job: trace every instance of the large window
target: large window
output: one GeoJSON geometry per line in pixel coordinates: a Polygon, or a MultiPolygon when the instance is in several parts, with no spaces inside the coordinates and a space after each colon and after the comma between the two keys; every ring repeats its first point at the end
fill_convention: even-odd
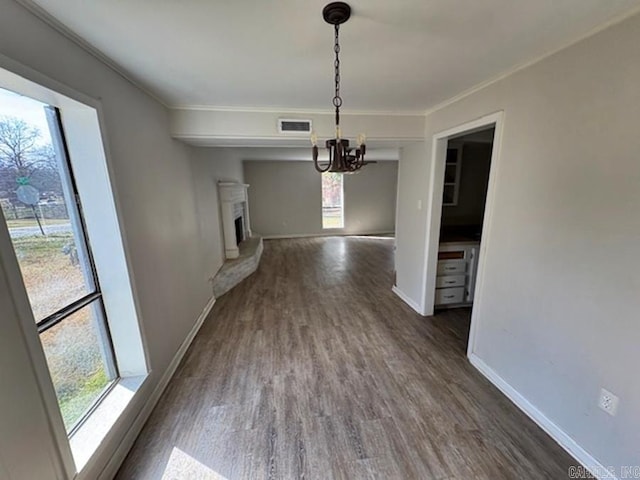
{"type": "Polygon", "coordinates": [[[0,89],[0,204],[11,238],[56,393],[67,432],[71,434],[108,390],[118,376],[100,288],[82,218],[79,198],[68,156],[59,110],[29,98],[0,89]]]}
{"type": "Polygon", "coordinates": [[[344,228],[344,205],[343,182],[343,174],[331,172],[326,172],[321,175],[322,180],[322,223],[323,229],[329,229],[344,228]]]}

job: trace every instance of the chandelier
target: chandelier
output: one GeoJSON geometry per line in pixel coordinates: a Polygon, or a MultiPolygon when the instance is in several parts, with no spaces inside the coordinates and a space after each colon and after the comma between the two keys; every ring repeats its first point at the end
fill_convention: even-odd
{"type": "Polygon", "coordinates": [[[316,170],[320,172],[353,173],[369,162],[365,162],[364,158],[366,150],[364,134],[360,134],[357,139],[358,148],[349,148],[349,140],[341,137],[340,120],[340,108],[342,104],[342,99],[340,95],[340,62],[339,27],[350,18],[351,10],[350,6],[343,2],[333,2],[325,6],[323,10],[323,18],[328,23],[334,25],[335,31],[335,42],[334,46],[335,58],[334,64],[335,72],[335,94],[333,98],[333,105],[335,109],[335,138],[327,140],[325,145],[329,153],[328,163],[322,163],[318,161],[317,135],[312,131],[311,138],[313,159],[316,170]]]}

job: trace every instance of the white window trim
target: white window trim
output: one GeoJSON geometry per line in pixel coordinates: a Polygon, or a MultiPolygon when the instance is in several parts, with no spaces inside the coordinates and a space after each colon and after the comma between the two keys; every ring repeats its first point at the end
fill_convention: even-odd
{"type": "MultiPolygon", "coordinates": [[[[345,230],[346,220],[345,195],[345,181],[344,174],[341,174],[341,211],[342,227],[324,227],[324,214],[322,214],[322,228],[323,232],[339,232],[345,230]]],[[[321,180],[321,211],[325,210],[324,209],[323,199],[322,184],[322,178],[321,180]]],[[[325,175],[323,173],[320,175],[325,175]]],[[[330,172],[325,172],[326,173],[330,172]]]]}
{"type": "Polygon", "coordinates": [[[89,466],[90,459],[96,457],[105,438],[127,407],[141,391],[149,372],[146,343],[140,321],[139,309],[127,247],[123,240],[124,228],[117,215],[118,201],[108,162],[108,145],[102,141],[106,137],[100,102],[55,81],[7,57],[0,55],[0,87],[10,90],[60,108],[71,162],[83,207],[83,213],[104,298],[104,304],[121,378],[74,434],[72,438],[68,438],[37,330],[9,233],[5,221],[0,223],[0,259],[6,272],[10,290],[38,382],[43,404],[47,412],[53,437],[57,445],[61,466],[69,479],[89,466]]]}

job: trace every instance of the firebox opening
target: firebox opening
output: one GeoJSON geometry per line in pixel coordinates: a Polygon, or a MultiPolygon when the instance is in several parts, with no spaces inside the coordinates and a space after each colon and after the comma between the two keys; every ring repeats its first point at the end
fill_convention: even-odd
{"type": "Polygon", "coordinates": [[[244,239],[244,234],[243,221],[242,217],[239,217],[235,219],[235,227],[236,245],[239,245],[244,239]]]}

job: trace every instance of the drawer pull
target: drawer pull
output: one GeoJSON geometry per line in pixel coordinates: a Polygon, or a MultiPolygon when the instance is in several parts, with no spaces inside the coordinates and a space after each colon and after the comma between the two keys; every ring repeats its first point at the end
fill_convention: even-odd
{"type": "Polygon", "coordinates": [[[448,284],[454,284],[457,282],[455,281],[446,281],[443,283],[448,284]]]}
{"type": "Polygon", "coordinates": [[[445,267],[446,272],[447,271],[455,270],[458,268],[454,267],[445,267]]]}
{"type": "Polygon", "coordinates": [[[444,298],[455,298],[455,295],[444,295],[444,298]]]}

